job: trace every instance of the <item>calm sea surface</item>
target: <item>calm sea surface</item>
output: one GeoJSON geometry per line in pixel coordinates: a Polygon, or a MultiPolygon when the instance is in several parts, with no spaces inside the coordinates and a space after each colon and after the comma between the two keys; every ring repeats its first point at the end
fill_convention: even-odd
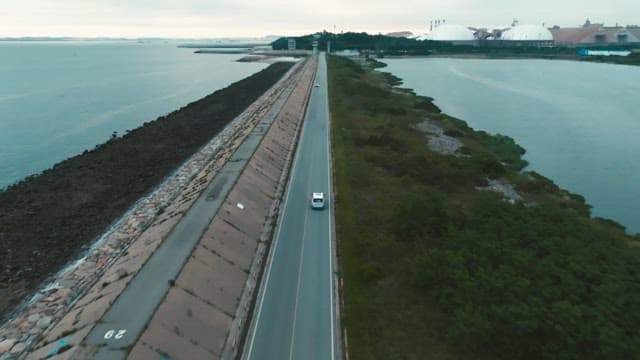
{"type": "Polygon", "coordinates": [[[613,219],[626,226],[630,233],[640,233],[640,67],[558,61],[534,60],[403,59],[384,59],[389,66],[384,69],[402,78],[405,86],[413,89],[419,94],[433,97],[437,105],[448,114],[467,121],[471,127],[493,133],[501,133],[512,137],[528,151],[525,157],[530,163],[530,169],[550,178],[560,186],[572,192],[582,194],[593,207],[593,215],[613,219]]]}
{"type": "Polygon", "coordinates": [[[267,64],[234,62],[243,55],[193,55],[194,49],[177,48],[175,44],[141,44],[130,42],[88,42],[30,43],[0,42],[0,189],[31,174],[37,173],[64,159],[77,154],[107,140],[115,130],[121,135],[130,130],[250,75],[264,68],[267,64]]]}

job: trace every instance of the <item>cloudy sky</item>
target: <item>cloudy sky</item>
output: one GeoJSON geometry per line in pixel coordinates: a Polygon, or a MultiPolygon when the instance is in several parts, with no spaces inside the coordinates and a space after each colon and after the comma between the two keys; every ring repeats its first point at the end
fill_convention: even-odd
{"type": "Polygon", "coordinates": [[[273,0],[40,0],[0,0],[0,37],[31,36],[50,36],[169,37],[176,38],[199,37],[255,37],[273,34],[292,35],[306,34],[322,30],[335,31],[365,31],[373,33],[407,30],[420,34],[426,31],[430,20],[445,19],[449,23],[479,26],[509,25],[515,17],[522,23],[568,26],[581,25],[587,17],[593,22],[604,22],[608,25],[640,23],[640,1],[620,0],[597,1],[593,0],[539,0],[527,2],[512,0],[481,1],[477,0],[342,0],[299,0],[295,1],[273,0]]]}

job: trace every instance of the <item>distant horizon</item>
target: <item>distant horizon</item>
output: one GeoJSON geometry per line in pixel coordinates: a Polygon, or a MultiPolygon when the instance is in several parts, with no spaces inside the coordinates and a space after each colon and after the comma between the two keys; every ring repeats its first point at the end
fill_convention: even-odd
{"type": "MultiPolygon", "coordinates": [[[[332,33],[365,33],[374,35],[379,34],[384,34],[403,32],[410,32],[415,35],[428,33],[428,26],[421,30],[401,29],[380,31],[352,30],[336,30],[335,32],[327,29],[287,34],[250,35],[246,34],[214,36],[201,36],[197,35],[189,36],[136,35],[30,35],[6,35],[0,34],[0,41],[18,41],[23,40],[30,41],[45,41],[86,40],[201,40],[205,41],[212,40],[266,40],[274,38],[287,37],[296,37],[319,33],[325,31],[332,33]]],[[[640,26],[637,24],[629,24],[609,23],[591,20],[591,24],[603,24],[604,27],[629,27],[640,26]]],[[[469,25],[456,23],[464,26],[475,27],[496,27],[509,26],[509,24],[497,25],[479,25],[475,24],[469,25]]],[[[558,25],[562,28],[572,28],[581,27],[583,24],[568,26],[556,24],[551,25],[543,24],[547,28],[551,28],[558,25]]],[[[520,22],[519,25],[528,24],[536,24],[528,22],[520,22]]]]}
{"type": "Polygon", "coordinates": [[[0,41],[11,41],[13,40],[18,41],[22,40],[45,41],[49,40],[52,41],[80,40],[129,40],[133,41],[138,40],[265,40],[275,38],[285,37],[288,35],[269,35],[257,37],[230,36],[220,37],[167,37],[145,36],[135,37],[123,36],[119,37],[111,36],[39,36],[35,35],[17,36],[0,36],[0,41]]]}
{"type": "Polygon", "coordinates": [[[588,18],[594,23],[632,25],[640,23],[640,3],[626,0],[610,0],[605,3],[571,0],[560,2],[556,0],[541,0],[516,4],[512,1],[498,0],[488,3],[475,0],[458,0],[451,2],[432,0],[378,0],[374,2],[362,0],[326,0],[320,3],[314,0],[265,0],[258,2],[246,0],[185,0],[178,2],[171,0],[136,0],[123,2],[119,0],[4,0],[0,12],[0,37],[51,37],[170,38],[174,39],[209,38],[260,38],[265,34],[280,33],[289,36],[299,36],[326,30],[334,33],[347,32],[364,32],[372,34],[407,31],[417,34],[427,33],[431,22],[446,19],[446,23],[470,26],[499,28],[511,24],[515,18],[522,24],[570,27],[581,26],[588,18]]]}

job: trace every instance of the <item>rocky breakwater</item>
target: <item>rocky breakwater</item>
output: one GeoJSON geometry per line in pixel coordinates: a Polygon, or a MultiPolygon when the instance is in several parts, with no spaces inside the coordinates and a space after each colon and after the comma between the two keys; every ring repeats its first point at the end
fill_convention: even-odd
{"type": "MultiPolygon", "coordinates": [[[[158,177],[156,170],[165,169],[171,174],[164,182],[147,196],[138,201],[132,200],[133,206],[77,260],[51,278],[50,282],[8,316],[0,331],[0,359],[12,359],[32,348],[37,341],[43,342],[57,335],[51,333],[52,328],[64,315],[78,306],[112,301],[161,239],[158,235],[170,228],[190,205],[192,195],[229,155],[230,150],[269,107],[285,86],[284,78],[265,93],[265,88],[279,79],[291,68],[291,64],[277,65],[231,86],[224,91],[220,91],[128,134],[124,138],[114,139],[90,152],[64,162],[38,177],[30,178],[0,194],[1,199],[20,199],[20,195],[32,186],[35,193],[46,194],[46,201],[35,204],[41,206],[55,200],[62,203],[52,209],[73,209],[76,216],[66,217],[54,212],[47,218],[33,210],[23,210],[31,215],[32,226],[38,229],[17,229],[19,235],[41,232],[39,221],[52,232],[48,242],[44,240],[24,243],[10,241],[15,234],[6,232],[27,220],[20,218],[19,203],[0,216],[0,244],[3,248],[1,254],[19,254],[31,251],[40,255],[39,273],[52,272],[55,264],[62,264],[74,255],[80,254],[78,238],[87,231],[83,227],[98,228],[97,223],[106,222],[102,230],[114,220],[90,217],[96,214],[108,217],[128,198],[142,191],[141,187],[151,181],[148,177],[158,177]],[[91,211],[84,217],[77,213],[84,208],[73,201],[77,198],[102,199],[106,196],[104,192],[92,193],[91,189],[63,189],[60,194],[49,194],[46,187],[39,186],[42,182],[52,184],[73,183],[73,175],[83,175],[93,179],[103,176],[110,180],[114,175],[108,172],[118,165],[129,165],[123,175],[129,175],[128,184],[119,184],[127,179],[113,181],[120,185],[118,207],[108,202],[100,206],[92,202],[91,211]],[[172,172],[171,165],[185,149],[197,146],[196,141],[190,138],[174,153],[164,154],[157,151],[167,151],[175,141],[190,137],[199,138],[206,135],[193,132],[215,131],[226,124],[226,128],[212,139],[179,168],[172,172]],[[260,97],[248,107],[244,107],[230,124],[225,119],[253,95],[260,97]],[[155,235],[139,236],[149,226],[157,231],[155,235]],[[106,167],[88,167],[93,158],[106,167]],[[48,246],[59,241],[56,251],[49,251],[48,246]],[[58,230],[54,227],[61,222],[67,226],[58,230]],[[128,261],[121,261],[124,254],[131,254],[128,261]],[[61,254],[65,257],[54,259],[49,258],[61,254]],[[131,159],[113,158],[118,155],[131,159]],[[61,235],[69,235],[72,239],[66,239],[61,235]],[[83,293],[86,301],[79,299],[83,293]],[[249,95],[236,93],[246,91],[249,95]],[[93,298],[85,298],[93,293],[93,298]]],[[[0,300],[5,310],[18,298],[37,286],[39,277],[20,279],[25,272],[17,274],[5,270],[0,285],[0,300]]],[[[78,311],[75,315],[98,316],[96,311],[78,311]]],[[[10,267],[19,256],[9,256],[9,260],[1,264],[10,267]]],[[[70,345],[63,341],[55,343],[63,350],[70,345]]],[[[0,207],[7,207],[7,203],[0,202],[0,207]]]]}

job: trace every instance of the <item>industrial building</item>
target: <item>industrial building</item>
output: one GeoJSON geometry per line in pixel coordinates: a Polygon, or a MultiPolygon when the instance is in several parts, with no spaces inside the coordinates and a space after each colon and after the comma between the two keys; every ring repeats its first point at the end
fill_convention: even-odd
{"type": "Polygon", "coordinates": [[[510,27],[498,29],[476,28],[453,24],[445,24],[437,26],[429,33],[424,37],[428,40],[445,41],[460,44],[478,45],[480,41],[488,41],[495,45],[526,46],[538,46],[551,45],[554,43],[552,33],[547,29],[538,25],[520,25],[514,24],[510,27]]]}
{"type": "Polygon", "coordinates": [[[291,51],[296,50],[296,40],[294,39],[288,39],[287,46],[288,44],[288,50],[291,51]]]}
{"type": "Polygon", "coordinates": [[[544,27],[538,25],[525,24],[521,25],[517,25],[503,32],[500,38],[495,40],[499,40],[503,42],[512,42],[530,45],[552,45],[554,41],[552,33],[544,27]]]}
{"type": "Polygon", "coordinates": [[[612,27],[607,27],[602,24],[591,24],[588,22],[581,27],[573,28],[565,28],[555,27],[550,30],[553,35],[556,45],[577,46],[604,45],[617,45],[640,44],[640,27],[634,26],[622,27],[618,26],[612,27]]]}
{"type": "Polygon", "coordinates": [[[444,24],[437,26],[429,33],[424,37],[428,40],[440,41],[444,41],[451,42],[457,44],[465,44],[476,45],[477,42],[473,32],[468,27],[460,25],[454,24],[444,24]]]}
{"type": "Polygon", "coordinates": [[[431,24],[429,33],[424,36],[415,37],[419,40],[447,41],[456,44],[478,45],[482,44],[504,46],[586,46],[640,44],[640,26],[620,26],[608,27],[603,24],[591,24],[588,19],[582,27],[562,28],[556,26],[549,29],[543,26],[530,24],[518,24],[516,19],[511,26],[497,28],[471,27],[454,24],[445,24],[443,20],[431,24]]]}

